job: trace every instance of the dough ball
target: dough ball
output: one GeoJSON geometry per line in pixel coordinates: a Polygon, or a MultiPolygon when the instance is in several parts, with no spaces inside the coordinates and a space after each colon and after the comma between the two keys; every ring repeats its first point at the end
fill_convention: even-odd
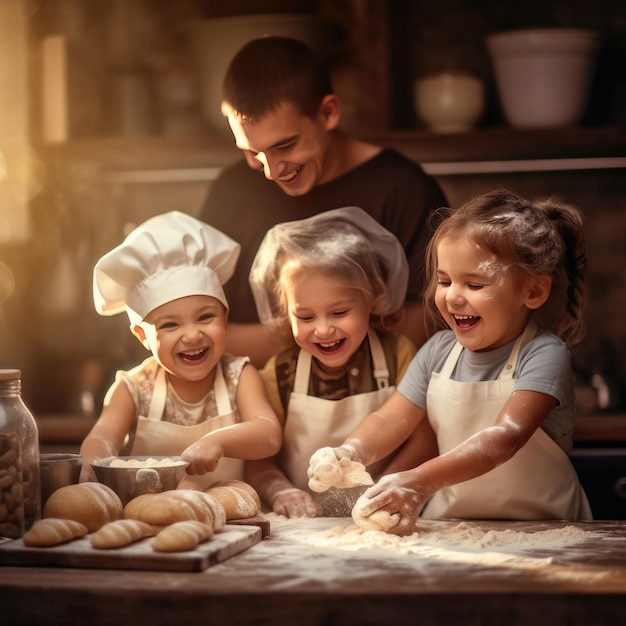
{"type": "Polygon", "coordinates": [[[388,532],[392,528],[400,522],[401,517],[399,513],[389,514],[387,511],[381,510],[375,512],[369,516],[364,516],[362,510],[370,499],[363,494],[357,501],[352,511],[352,518],[359,528],[366,530],[372,530],[388,532]]]}
{"type": "Polygon", "coordinates": [[[338,460],[332,447],[325,447],[315,452],[311,457],[308,472],[309,481],[308,485],[311,490],[320,493],[326,491],[332,487],[347,488],[373,484],[371,477],[363,464],[353,461],[346,457],[338,460]]]}

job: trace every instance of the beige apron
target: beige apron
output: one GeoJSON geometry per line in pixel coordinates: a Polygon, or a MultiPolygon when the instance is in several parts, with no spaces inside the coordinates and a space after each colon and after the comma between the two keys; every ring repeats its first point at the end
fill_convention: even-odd
{"type": "MultiPolygon", "coordinates": [[[[165,406],[167,391],[167,385],[164,368],[158,369],[148,417],[138,416],[135,434],[131,446],[131,455],[178,456],[189,446],[205,435],[218,429],[235,424],[239,421],[232,407],[221,363],[218,361],[214,386],[218,415],[194,426],[186,426],[163,421],[162,417],[165,406]]],[[[200,476],[196,475],[190,478],[204,488],[216,481],[236,479],[243,480],[244,460],[222,457],[215,471],[200,476]]]]}
{"type": "MultiPolygon", "coordinates": [[[[511,519],[527,520],[536,519],[553,519],[586,520],[592,519],[590,506],[567,454],[539,427],[525,445],[508,461],[479,477],[442,489],[433,496],[422,513],[422,518],[511,519]]],[[[481,430],[494,425],[495,417],[512,393],[514,386],[513,375],[521,347],[535,335],[536,327],[530,324],[515,344],[497,380],[470,383],[451,380],[452,373],[463,348],[459,343],[454,346],[441,372],[432,374],[427,393],[427,409],[428,417],[437,435],[440,454],[447,452],[481,430]]]]}
{"type": "MultiPolygon", "coordinates": [[[[304,350],[300,350],[297,363],[293,391],[290,396],[287,412],[286,424],[283,435],[283,465],[289,478],[297,488],[309,491],[307,471],[311,455],[320,448],[328,446],[338,447],[362,420],[370,413],[380,407],[393,392],[396,386],[389,386],[389,374],[382,345],[376,333],[370,329],[368,336],[378,390],[349,396],[340,400],[330,400],[308,395],[312,356],[304,350]]],[[[349,515],[354,503],[365,488],[341,489],[332,488],[323,494],[312,494],[325,510],[327,516],[349,515]]]]}

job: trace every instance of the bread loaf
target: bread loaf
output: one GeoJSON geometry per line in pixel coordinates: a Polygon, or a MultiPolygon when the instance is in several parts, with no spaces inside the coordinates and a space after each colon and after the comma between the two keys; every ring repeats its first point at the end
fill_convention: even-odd
{"type": "Polygon", "coordinates": [[[85,482],[65,486],[53,492],[44,505],[43,514],[44,519],[50,517],[75,520],[83,524],[89,532],[94,532],[106,523],[123,517],[123,507],[119,496],[110,488],[102,483],[94,482],[85,482]]]}
{"type": "Polygon", "coordinates": [[[146,537],[154,536],[159,529],[141,521],[132,519],[118,519],[106,524],[99,529],[92,535],[90,540],[93,547],[97,549],[112,549],[122,547],[146,537]]]}
{"type": "Polygon", "coordinates": [[[128,519],[136,519],[152,525],[165,526],[181,521],[192,520],[199,521],[212,527],[215,532],[222,529],[226,520],[224,508],[215,498],[202,491],[182,489],[178,489],[155,494],[145,494],[138,496],[127,503],[124,509],[124,517],[128,519]]]}
{"type": "Polygon", "coordinates": [[[244,482],[237,480],[230,480],[215,483],[209,486],[206,492],[220,502],[224,508],[227,520],[244,519],[258,515],[261,508],[260,498],[252,486],[244,482]]]}
{"type": "Polygon", "coordinates": [[[211,538],[214,534],[213,527],[197,520],[186,520],[174,523],[161,530],[152,541],[151,545],[154,550],[160,552],[175,552],[191,550],[201,543],[211,538]]]}
{"type": "Polygon", "coordinates": [[[61,544],[86,535],[88,531],[84,525],[76,521],[68,519],[52,518],[47,518],[36,521],[23,537],[23,541],[26,546],[33,547],[46,547],[61,544]]]}

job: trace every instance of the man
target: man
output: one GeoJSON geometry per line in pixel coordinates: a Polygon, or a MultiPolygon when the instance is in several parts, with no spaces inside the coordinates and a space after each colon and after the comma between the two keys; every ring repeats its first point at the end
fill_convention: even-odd
{"type": "Polygon", "coordinates": [[[416,164],[398,153],[347,135],[339,127],[341,108],[339,99],[333,92],[327,70],[311,50],[298,40],[272,36],[253,40],[244,46],[231,61],[224,80],[222,111],[227,118],[238,148],[243,151],[245,159],[225,170],[212,186],[201,215],[203,219],[241,243],[242,250],[235,276],[224,286],[231,308],[229,323],[228,350],[235,354],[247,354],[258,368],[279,349],[268,328],[259,324],[248,280],[249,270],[260,243],[269,228],[280,222],[302,219],[323,211],[346,206],[359,206],[398,237],[406,252],[411,272],[403,319],[395,330],[404,333],[419,347],[426,340],[421,300],[424,248],[429,235],[427,220],[431,211],[447,203],[439,185],[416,164]]]}

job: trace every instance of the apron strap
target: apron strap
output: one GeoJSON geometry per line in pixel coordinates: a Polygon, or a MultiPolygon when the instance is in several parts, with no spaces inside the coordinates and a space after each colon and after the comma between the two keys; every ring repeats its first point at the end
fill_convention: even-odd
{"type": "Polygon", "coordinates": [[[216,373],[214,383],[214,390],[218,416],[219,415],[225,415],[230,413],[233,411],[230,397],[223,372],[221,361],[218,361],[216,368],[216,373]]]}
{"type": "Polygon", "coordinates": [[[498,379],[501,380],[511,379],[515,371],[520,349],[534,337],[537,331],[537,327],[535,323],[530,320],[524,331],[517,340],[508,358],[499,375],[498,379]]]}
{"type": "MultiPolygon", "coordinates": [[[[537,327],[535,323],[530,321],[522,334],[517,340],[513,347],[509,356],[498,377],[499,380],[504,380],[512,378],[520,351],[523,346],[534,337],[537,331],[537,327]]],[[[444,378],[451,378],[452,373],[463,349],[462,345],[456,341],[439,374],[444,378]]]]}
{"type": "Polygon", "coordinates": [[[368,336],[373,365],[373,374],[376,380],[378,390],[389,387],[389,372],[383,348],[379,338],[376,332],[370,328],[368,332],[368,336]]]}
{"type": "Polygon", "coordinates": [[[463,347],[460,343],[456,342],[451,351],[440,372],[440,376],[446,379],[450,379],[455,366],[462,351],[463,347]]]}
{"type": "MultiPolygon", "coordinates": [[[[368,336],[373,365],[373,374],[376,380],[378,389],[389,387],[389,373],[383,348],[379,338],[375,331],[371,329],[368,332],[368,336]]],[[[295,375],[293,392],[308,396],[308,389],[312,359],[312,355],[308,352],[301,349],[298,355],[295,375]]]]}
{"type": "MultiPolygon", "coordinates": [[[[161,419],[164,411],[167,394],[167,386],[165,370],[159,367],[155,381],[154,389],[149,411],[147,417],[148,419],[157,420],[161,419]]],[[[232,404],[223,372],[222,366],[219,360],[216,366],[216,372],[214,384],[214,391],[218,415],[224,415],[232,412],[232,404]]]]}
{"type": "Polygon", "coordinates": [[[297,360],[293,392],[303,395],[308,395],[308,388],[312,359],[312,355],[307,351],[300,349],[297,360]]]}
{"type": "Polygon", "coordinates": [[[159,366],[155,380],[153,393],[147,418],[153,420],[161,420],[165,406],[167,394],[167,385],[165,369],[159,366]]]}
{"type": "MultiPolygon", "coordinates": [[[[155,379],[153,393],[147,417],[147,419],[158,421],[161,419],[165,406],[167,394],[167,384],[165,370],[159,366],[155,379]]],[[[121,455],[127,455],[131,454],[136,434],[138,420],[138,416],[135,416],[135,419],[125,442],[118,454],[121,455]]]]}

